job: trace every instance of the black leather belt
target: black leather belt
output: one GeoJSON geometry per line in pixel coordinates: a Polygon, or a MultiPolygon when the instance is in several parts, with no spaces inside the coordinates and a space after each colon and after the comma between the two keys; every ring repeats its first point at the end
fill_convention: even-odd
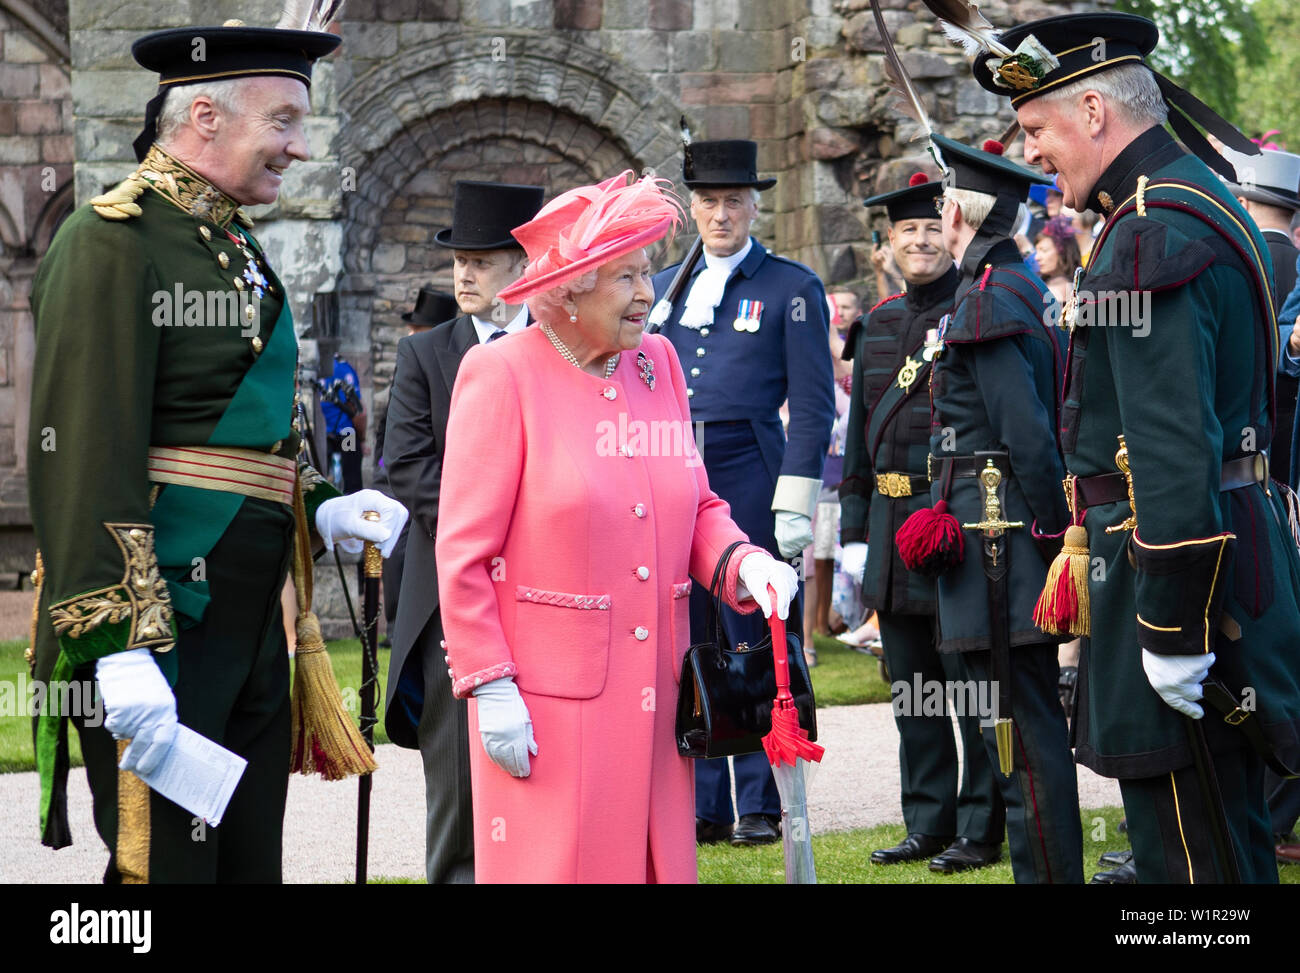
{"type": "MultiPolygon", "coordinates": [[[[1067,477],[1065,485],[1067,497],[1074,495],[1079,510],[1128,500],[1128,488],[1124,474],[1116,472],[1084,477],[1067,477]]],[[[1263,454],[1257,453],[1226,462],[1222,466],[1220,491],[1225,492],[1264,482],[1268,475],[1267,457],[1263,454]]]]}
{"type": "Polygon", "coordinates": [[[986,468],[989,458],[993,457],[994,463],[1004,474],[1008,472],[1002,458],[1005,454],[990,454],[959,456],[943,456],[937,457],[930,453],[927,459],[927,466],[930,480],[939,480],[946,476],[950,478],[973,478],[986,468]]]}
{"type": "Polygon", "coordinates": [[[929,478],[924,475],[915,475],[897,472],[876,473],[875,478],[876,488],[879,494],[893,498],[908,497],[916,495],[929,495],[929,478]]]}
{"type": "Polygon", "coordinates": [[[1300,777],[1300,773],[1288,766],[1265,738],[1258,720],[1253,718],[1253,712],[1242,708],[1238,697],[1212,674],[1202,684],[1204,700],[1222,715],[1224,722],[1242,731],[1253,749],[1277,775],[1287,780],[1300,777]]]}

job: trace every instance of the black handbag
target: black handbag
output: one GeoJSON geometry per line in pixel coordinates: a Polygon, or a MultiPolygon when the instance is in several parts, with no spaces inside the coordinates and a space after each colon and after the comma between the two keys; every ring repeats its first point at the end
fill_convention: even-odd
{"type": "MultiPolygon", "coordinates": [[[[721,622],[721,580],[738,541],[725,550],[715,570],[710,590],[709,626],[713,632],[713,641],[692,645],[685,655],[676,715],[676,735],[679,755],[695,758],[712,758],[738,755],[762,751],[762,738],[771,731],[771,709],[777,692],[771,634],[752,647],[742,643],[734,648],[726,644],[721,622]]],[[[801,725],[813,742],[817,738],[814,695],[799,636],[792,631],[786,634],[791,688],[801,725]]],[[[791,618],[800,618],[797,600],[792,603],[791,618]]]]}

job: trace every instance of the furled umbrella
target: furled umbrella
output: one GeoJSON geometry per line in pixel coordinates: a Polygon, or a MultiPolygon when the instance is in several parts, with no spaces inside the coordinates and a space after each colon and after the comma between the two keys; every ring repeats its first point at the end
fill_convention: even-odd
{"type": "Polygon", "coordinates": [[[785,622],[776,615],[776,591],[769,585],[773,606],[770,618],[776,685],[776,696],[772,708],[771,731],[761,740],[772,767],[782,806],[782,830],[787,884],[816,884],[816,876],[807,810],[807,789],[814,766],[822,758],[824,748],[810,740],[808,732],[800,727],[794,699],[790,689],[789,665],[785,622]]]}

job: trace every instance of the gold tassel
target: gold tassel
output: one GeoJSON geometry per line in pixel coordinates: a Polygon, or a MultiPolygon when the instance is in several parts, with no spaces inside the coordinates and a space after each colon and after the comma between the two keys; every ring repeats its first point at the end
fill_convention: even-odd
{"type": "Polygon", "coordinates": [[[1081,525],[1071,525],[1065,533],[1064,546],[1049,568],[1045,585],[1034,610],[1034,621],[1046,634],[1068,634],[1076,636],[1090,636],[1090,600],[1088,579],[1091,562],[1086,529],[1081,525]]]}
{"type": "Polygon", "coordinates": [[[310,609],[312,593],[312,561],[300,478],[295,487],[296,528],[294,562],[294,578],[297,597],[295,672],[292,694],[292,720],[291,773],[320,774],[325,780],[341,780],[353,775],[370,773],[377,769],[373,754],[344,705],[324,642],[318,618],[310,609]]]}

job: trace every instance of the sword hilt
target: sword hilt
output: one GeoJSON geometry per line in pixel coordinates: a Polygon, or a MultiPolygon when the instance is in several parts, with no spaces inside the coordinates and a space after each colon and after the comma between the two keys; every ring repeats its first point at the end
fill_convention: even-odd
{"type": "MultiPolygon", "coordinates": [[[[364,575],[368,578],[382,578],[383,559],[378,546],[374,542],[365,541],[363,545],[364,567],[364,575]]],[[[364,510],[361,515],[364,520],[371,522],[377,522],[381,519],[378,511],[372,510],[364,510]]]]}

